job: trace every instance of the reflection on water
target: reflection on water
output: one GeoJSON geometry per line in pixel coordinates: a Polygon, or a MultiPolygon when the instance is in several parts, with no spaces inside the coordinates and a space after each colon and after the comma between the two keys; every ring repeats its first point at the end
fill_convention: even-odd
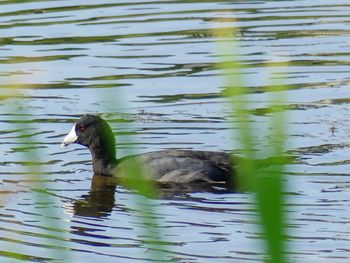
{"type": "MultiPolygon", "coordinates": [[[[116,199],[116,191],[118,184],[115,178],[97,175],[92,175],[91,188],[87,194],[83,194],[80,199],[74,201],[73,208],[74,215],[92,217],[106,217],[110,215],[117,202],[116,199]]],[[[186,185],[173,183],[161,183],[157,185],[157,194],[154,198],[167,200],[186,199],[192,199],[190,193],[201,193],[199,192],[221,194],[235,193],[223,184],[214,184],[202,182],[203,183],[195,183],[186,185]]]]}
{"type": "Polygon", "coordinates": [[[109,215],[115,205],[115,193],[117,185],[116,182],[113,182],[113,178],[95,175],[92,179],[91,189],[88,194],[81,195],[81,199],[74,202],[74,213],[75,215],[91,217],[105,217],[109,215]]]}
{"type": "MultiPolygon", "coordinates": [[[[291,261],[348,262],[349,234],[344,227],[349,220],[349,133],[349,33],[348,29],[350,6],[346,0],[324,1],[166,1],[110,0],[83,2],[63,1],[0,1],[0,123],[1,170],[0,175],[0,262],[19,261],[58,261],[67,255],[75,261],[132,262],[146,262],[150,258],[143,244],[142,228],[134,201],[136,194],[122,187],[91,176],[90,153],[79,146],[63,151],[58,147],[67,130],[78,116],[84,113],[99,113],[110,122],[118,143],[118,157],[124,157],[130,149],[140,152],[171,148],[230,151],[239,152],[241,144],[234,140],[235,128],[228,120],[231,114],[223,97],[224,83],[216,66],[218,61],[216,38],[212,32],[213,28],[236,26],[245,84],[253,92],[248,96],[252,114],[263,132],[268,118],[269,94],[264,93],[264,87],[272,81],[284,79],[288,88],[290,142],[288,148],[299,162],[288,167],[288,240],[291,250],[291,261]],[[41,173],[29,177],[28,167],[34,161],[41,164],[41,173]],[[15,124],[30,120],[31,129],[22,131],[15,124]],[[27,160],[23,155],[31,156],[34,151],[40,152],[40,160],[27,160]],[[48,185],[46,193],[34,188],[38,181],[48,185]],[[49,208],[55,208],[59,215],[51,215],[44,212],[49,208]],[[31,144],[20,139],[32,138],[31,144]]],[[[264,254],[260,241],[260,232],[251,194],[204,191],[187,193],[166,189],[165,194],[153,201],[164,231],[165,251],[170,262],[261,262],[264,254]]],[[[262,140],[256,145],[263,148],[266,143],[262,140]]]]}

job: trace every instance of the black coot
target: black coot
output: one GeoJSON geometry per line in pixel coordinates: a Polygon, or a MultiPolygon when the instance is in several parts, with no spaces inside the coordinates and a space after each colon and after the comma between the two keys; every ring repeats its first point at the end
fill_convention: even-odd
{"type": "Polygon", "coordinates": [[[222,152],[183,150],[172,150],[174,149],[146,153],[138,155],[125,157],[120,159],[116,159],[116,148],[114,135],[108,123],[100,117],[92,115],[84,115],[76,122],[71,130],[64,139],[61,146],[64,147],[70,144],[75,143],[88,147],[92,155],[93,170],[95,175],[110,176],[122,179],[127,176],[124,169],[126,165],[140,165],[141,171],[148,171],[144,173],[147,179],[163,183],[176,183],[187,184],[203,182],[232,184],[236,175],[231,156],[229,153],[222,152]]]}

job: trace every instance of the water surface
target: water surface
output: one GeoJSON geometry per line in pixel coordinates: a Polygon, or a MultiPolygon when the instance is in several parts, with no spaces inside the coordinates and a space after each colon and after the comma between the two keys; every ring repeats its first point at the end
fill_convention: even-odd
{"type": "MultiPolygon", "coordinates": [[[[177,148],[239,152],[240,144],[235,139],[235,125],[229,122],[231,114],[228,103],[223,97],[225,82],[216,65],[221,59],[212,29],[238,27],[219,40],[224,41],[235,35],[238,41],[245,84],[252,92],[249,98],[254,118],[264,131],[269,119],[266,109],[270,101],[270,94],[262,91],[270,82],[282,79],[290,89],[287,93],[289,108],[287,121],[290,132],[288,150],[298,158],[298,164],[290,165],[286,179],[287,183],[288,239],[291,262],[348,262],[350,234],[346,227],[349,220],[349,153],[350,115],[349,106],[350,36],[349,27],[350,7],[347,1],[147,1],[79,1],[1,1],[0,6],[0,123],[0,149],[2,154],[0,177],[0,262],[61,262],[96,261],[149,262],[151,252],[145,247],[136,194],[122,187],[106,186],[103,192],[91,186],[92,174],[89,151],[76,145],[63,150],[58,145],[77,117],[87,113],[99,114],[109,121],[117,137],[119,157],[126,156],[131,149],[135,152],[147,152],[160,149],[177,148]],[[39,173],[31,173],[32,161],[41,163],[39,173]]],[[[161,246],[170,262],[262,262],[264,254],[253,195],[248,193],[203,193],[172,194],[154,201],[166,246],[161,246]]],[[[256,145],[263,147],[267,143],[262,135],[256,145]]]]}

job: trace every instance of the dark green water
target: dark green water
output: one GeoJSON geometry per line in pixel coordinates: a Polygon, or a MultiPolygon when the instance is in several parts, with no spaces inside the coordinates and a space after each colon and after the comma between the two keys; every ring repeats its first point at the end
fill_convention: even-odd
{"type": "MultiPolygon", "coordinates": [[[[292,262],[348,262],[350,235],[348,228],[350,200],[349,195],[350,81],[350,4],[346,1],[148,1],[0,1],[0,8],[0,174],[0,262],[149,262],[149,252],[142,242],[144,238],[135,203],[135,194],[120,187],[110,187],[101,192],[91,187],[92,172],[89,152],[77,145],[63,150],[58,146],[78,115],[97,112],[109,121],[117,136],[119,157],[126,155],[129,149],[139,152],[170,148],[183,148],[203,150],[239,150],[240,144],[233,139],[234,129],[229,120],[230,108],[223,96],[225,82],[216,66],[220,58],[213,29],[237,26],[237,32],[228,31],[226,40],[233,36],[237,38],[242,60],[244,83],[252,92],[248,97],[255,118],[263,130],[267,123],[266,107],[269,103],[269,94],[262,92],[269,83],[282,79],[290,89],[287,93],[288,105],[289,150],[299,158],[298,164],[290,166],[288,176],[288,228],[292,262]],[[41,163],[41,170],[32,176],[29,170],[33,161],[41,163]],[[43,186],[48,192],[39,191],[43,186]]],[[[169,261],[185,263],[194,262],[261,262],[264,255],[252,194],[193,193],[155,200],[166,246],[158,249],[165,249],[169,261]]],[[[262,148],[267,143],[262,139],[258,143],[262,148]]]]}

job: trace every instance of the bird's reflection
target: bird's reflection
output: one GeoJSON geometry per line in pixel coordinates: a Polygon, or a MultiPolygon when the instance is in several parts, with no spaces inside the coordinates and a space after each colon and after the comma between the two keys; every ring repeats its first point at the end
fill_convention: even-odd
{"type": "MultiPolygon", "coordinates": [[[[80,216],[92,217],[97,218],[104,217],[108,217],[116,205],[116,190],[118,183],[116,178],[98,175],[94,175],[92,179],[90,191],[86,194],[82,195],[81,198],[74,203],[74,214],[80,216]]],[[[186,184],[174,184],[176,183],[159,184],[155,185],[157,189],[157,195],[150,197],[160,199],[182,199],[191,200],[196,199],[190,194],[196,192],[224,193],[233,192],[231,187],[225,184],[210,184],[202,182],[196,182],[198,183],[186,184]]]]}
{"type": "Polygon", "coordinates": [[[81,196],[81,198],[74,203],[74,213],[75,215],[91,217],[104,217],[108,216],[111,212],[115,204],[115,194],[117,183],[114,178],[110,177],[102,176],[98,175],[94,175],[92,179],[91,185],[91,189],[88,193],[81,196]]]}

